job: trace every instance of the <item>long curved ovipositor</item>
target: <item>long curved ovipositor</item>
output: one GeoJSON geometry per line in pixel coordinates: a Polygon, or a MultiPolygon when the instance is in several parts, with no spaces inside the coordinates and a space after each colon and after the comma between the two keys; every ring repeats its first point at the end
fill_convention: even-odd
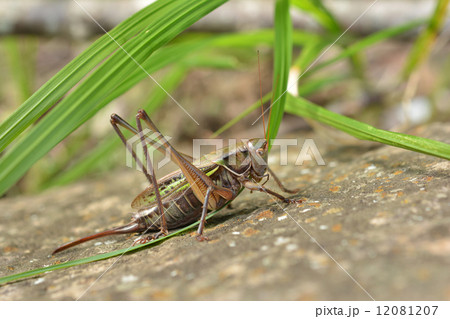
{"type": "Polygon", "coordinates": [[[80,244],[89,241],[99,238],[111,235],[123,234],[141,232],[142,230],[142,225],[135,221],[133,221],[128,224],[123,226],[116,227],[116,228],[104,231],[70,242],[59,247],[53,251],[52,255],[65,250],[69,248],[80,244]]]}

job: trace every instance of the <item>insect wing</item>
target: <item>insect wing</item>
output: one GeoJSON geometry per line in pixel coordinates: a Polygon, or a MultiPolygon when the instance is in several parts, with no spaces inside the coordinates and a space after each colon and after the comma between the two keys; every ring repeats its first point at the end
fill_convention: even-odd
{"type": "MultiPolygon", "coordinates": [[[[183,174],[182,174],[181,170],[177,170],[158,181],[161,198],[164,201],[165,198],[172,193],[187,185],[187,181],[183,174]]],[[[153,185],[148,187],[135,198],[131,204],[132,208],[137,210],[145,208],[149,208],[157,204],[156,199],[155,189],[153,185]]]]}
{"type": "MultiPolygon", "coordinates": [[[[158,180],[159,189],[161,197],[163,203],[170,199],[175,193],[182,192],[186,191],[189,186],[190,186],[187,180],[181,171],[182,170],[178,170],[173,172],[158,180]]],[[[134,199],[131,205],[132,208],[137,210],[144,209],[148,209],[152,207],[157,205],[156,198],[155,190],[152,184],[151,186],[148,187],[134,199]]],[[[209,165],[202,167],[198,167],[205,173],[209,176],[213,174],[218,168],[218,166],[210,163],[209,165]]]]}

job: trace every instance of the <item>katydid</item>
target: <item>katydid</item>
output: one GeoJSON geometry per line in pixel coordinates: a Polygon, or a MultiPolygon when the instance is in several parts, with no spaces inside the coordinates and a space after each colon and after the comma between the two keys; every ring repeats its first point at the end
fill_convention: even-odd
{"type": "MultiPolygon", "coordinates": [[[[265,187],[270,174],[281,189],[288,193],[295,193],[299,191],[286,189],[267,164],[269,138],[255,138],[231,147],[225,148],[206,155],[200,165],[195,165],[192,158],[177,151],[163,136],[144,110],[139,110],[136,116],[137,130],[115,113],[111,115],[111,124],[123,143],[145,175],[150,185],[140,194],[135,198],[131,205],[135,212],[130,223],[67,243],[56,249],[53,254],[90,240],[110,235],[132,233],[154,233],[134,242],[143,243],[168,234],[168,230],[178,228],[200,220],[196,238],[200,241],[209,240],[203,234],[206,216],[208,212],[222,208],[237,197],[244,188],[254,191],[264,192],[273,196],[286,203],[302,203],[300,199],[295,200],[287,198],[265,187]],[[171,159],[180,169],[156,181],[153,166],[148,154],[147,143],[164,153],[168,152],[171,159]],[[139,136],[143,149],[147,166],[145,167],[125,138],[120,127],[130,131],[134,134],[139,136]],[[141,125],[143,121],[157,136],[152,139],[145,135],[141,125]],[[260,184],[265,177],[264,183],[260,184]]],[[[262,90],[260,81],[261,109],[262,107],[262,90]]],[[[264,131],[264,111],[262,114],[264,131]]]]}
{"type": "Polygon", "coordinates": [[[123,226],[108,230],[70,242],[56,249],[53,254],[84,242],[109,235],[131,233],[154,233],[137,242],[142,243],[168,234],[168,230],[178,228],[200,220],[196,236],[199,241],[208,240],[203,234],[206,217],[209,211],[217,210],[236,198],[243,188],[267,193],[286,203],[298,203],[302,201],[289,199],[265,187],[259,183],[264,179],[268,180],[270,174],[283,191],[296,194],[297,190],[287,190],[267,165],[268,145],[266,138],[255,138],[239,144],[232,148],[226,148],[214,153],[208,154],[208,161],[198,166],[194,165],[190,157],[180,153],[164,138],[145,111],[141,110],[136,114],[137,130],[116,114],[111,115],[111,124],[128,150],[142,170],[148,181],[151,185],[135,198],[131,205],[136,211],[133,215],[131,222],[123,226]],[[180,169],[156,181],[153,167],[148,154],[147,144],[155,147],[163,152],[167,151],[170,155],[171,160],[178,165],[180,169]],[[139,136],[142,144],[148,167],[144,166],[125,138],[119,127],[124,128],[139,136]],[[158,134],[158,139],[152,140],[143,134],[142,121],[147,125],[149,129],[158,134]]]}

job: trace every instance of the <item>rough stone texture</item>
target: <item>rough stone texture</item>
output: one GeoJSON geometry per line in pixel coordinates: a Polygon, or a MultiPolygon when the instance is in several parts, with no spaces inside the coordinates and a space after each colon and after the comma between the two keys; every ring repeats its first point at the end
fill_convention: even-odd
{"type": "MultiPolygon", "coordinates": [[[[344,147],[325,148],[324,143],[317,143],[327,164],[321,167],[309,162],[300,167],[292,165],[274,168],[287,186],[303,188],[297,197],[306,199],[304,203],[296,205],[279,204],[265,195],[245,192],[235,201],[232,209],[226,209],[209,220],[206,231],[211,241],[199,243],[190,233],[170,239],[155,247],[117,258],[61,270],[0,286],[1,300],[184,300],[368,300],[372,297],[377,300],[448,300],[450,296],[450,236],[449,161],[386,146],[376,148],[344,147]]],[[[0,277],[11,274],[126,247],[133,241],[125,235],[105,238],[76,247],[53,257],[49,256],[53,249],[64,242],[107,228],[128,222],[129,203],[141,188],[142,178],[137,183],[136,172],[116,173],[102,180],[87,181],[34,196],[8,198],[0,200],[0,277]]],[[[450,143],[450,125],[443,123],[419,128],[410,133],[450,143]]],[[[293,163],[298,155],[294,153],[288,162],[293,163]]]]}

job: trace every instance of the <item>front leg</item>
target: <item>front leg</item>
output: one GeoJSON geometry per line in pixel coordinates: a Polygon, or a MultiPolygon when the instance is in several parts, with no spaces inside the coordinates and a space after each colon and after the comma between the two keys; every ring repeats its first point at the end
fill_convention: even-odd
{"type": "Polygon", "coordinates": [[[302,200],[298,199],[299,200],[295,200],[289,199],[267,188],[256,183],[252,182],[248,180],[243,180],[245,181],[242,181],[244,187],[250,190],[254,191],[254,190],[267,193],[276,197],[286,203],[302,203],[302,200]]]}

